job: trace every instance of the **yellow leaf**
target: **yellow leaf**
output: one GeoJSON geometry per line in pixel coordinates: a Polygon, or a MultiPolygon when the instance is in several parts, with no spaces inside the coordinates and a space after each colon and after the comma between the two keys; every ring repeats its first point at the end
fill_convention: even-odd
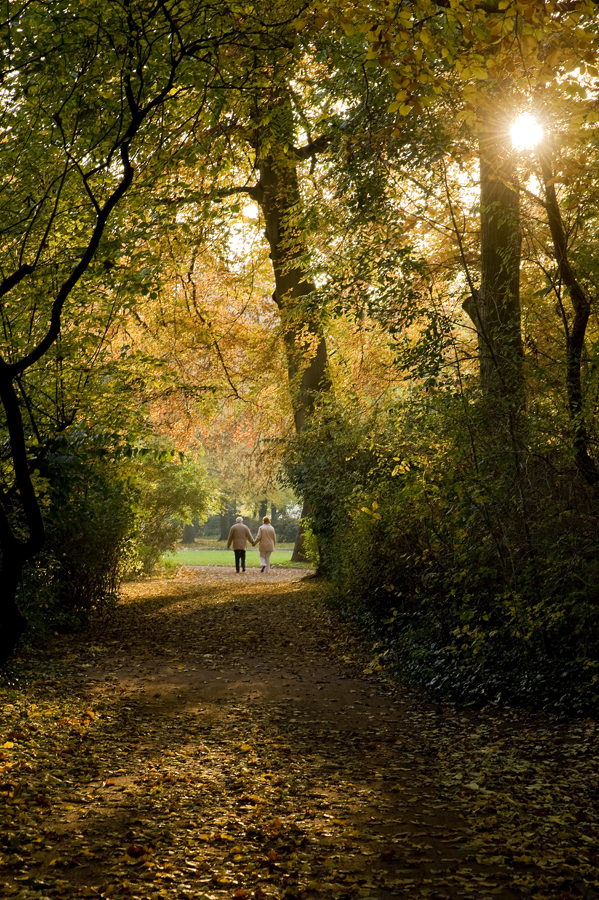
{"type": "Polygon", "coordinates": [[[14,742],[12,741],[6,741],[3,745],[3,749],[10,749],[14,747],[14,742]]]}
{"type": "Polygon", "coordinates": [[[420,39],[426,47],[430,47],[434,46],[434,40],[432,35],[426,28],[422,28],[420,32],[420,39]]]}
{"type": "Polygon", "coordinates": [[[557,48],[552,51],[547,57],[545,61],[546,65],[552,68],[560,60],[562,52],[561,48],[557,48]]]}

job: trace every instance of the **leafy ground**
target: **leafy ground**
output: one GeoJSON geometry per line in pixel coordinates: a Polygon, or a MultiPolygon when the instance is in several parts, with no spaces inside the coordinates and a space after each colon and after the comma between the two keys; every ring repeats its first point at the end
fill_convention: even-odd
{"type": "Polygon", "coordinates": [[[323,607],[317,583],[280,569],[267,578],[253,571],[242,577],[221,568],[189,569],[170,580],[151,580],[128,587],[126,598],[108,621],[95,626],[92,633],[57,637],[47,655],[29,652],[15,663],[2,684],[0,727],[1,810],[0,831],[0,896],[20,898],[187,898],[244,900],[346,898],[544,898],[597,897],[599,772],[595,722],[564,725],[508,711],[470,713],[439,707],[372,670],[362,646],[323,607]]]}

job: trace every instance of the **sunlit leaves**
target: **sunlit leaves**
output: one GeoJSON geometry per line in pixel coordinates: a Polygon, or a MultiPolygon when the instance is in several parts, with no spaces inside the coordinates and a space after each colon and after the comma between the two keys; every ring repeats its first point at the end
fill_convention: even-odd
{"type": "Polygon", "coordinates": [[[569,13],[564,13],[557,4],[502,1],[494,7],[457,0],[449,4],[440,5],[428,0],[418,0],[392,7],[384,2],[369,3],[345,2],[325,6],[324,14],[330,27],[339,27],[341,33],[349,34],[350,27],[365,36],[367,61],[378,61],[397,87],[408,91],[407,101],[391,105],[390,111],[406,116],[412,109],[420,113],[431,85],[445,89],[452,80],[477,85],[467,98],[472,114],[463,113],[462,118],[476,126],[476,107],[487,105],[496,91],[516,95],[529,98],[545,85],[555,83],[557,74],[562,92],[576,86],[584,72],[584,61],[591,69],[596,63],[597,12],[592,3],[583,3],[569,13]]]}

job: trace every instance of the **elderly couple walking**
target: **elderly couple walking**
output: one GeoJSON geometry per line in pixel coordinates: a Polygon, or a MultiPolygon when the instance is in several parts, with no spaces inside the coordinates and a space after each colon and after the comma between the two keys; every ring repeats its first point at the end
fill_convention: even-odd
{"type": "Polygon", "coordinates": [[[240,573],[240,567],[245,573],[246,561],[246,548],[248,539],[253,546],[258,545],[260,554],[261,572],[270,572],[270,556],[276,545],[276,536],[274,528],[270,523],[269,517],[264,517],[263,522],[257,533],[256,539],[253,538],[249,529],[243,522],[243,518],[239,515],[236,520],[236,524],[231,527],[228,538],[227,549],[233,546],[235,557],[236,572],[240,573]]]}

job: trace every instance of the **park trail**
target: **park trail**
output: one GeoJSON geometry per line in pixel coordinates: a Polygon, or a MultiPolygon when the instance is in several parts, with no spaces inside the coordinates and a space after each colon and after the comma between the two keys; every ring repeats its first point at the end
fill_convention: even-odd
{"type": "Polygon", "coordinates": [[[56,898],[246,900],[390,900],[394,898],[552,898],[597,898],[599,770],[594,721],[566,725],[508,710],[466,711],[430,703],[421,693],[398,684],[369,664],[369,649],[323,605],[321,585],[294,569],[238,574],[227,568],[187,567],[170,579],[152,579],[127,586],[122,603],[85,633],[58,636],[45,651],[25,651],[0,687],[0,896],[26,900],[56,898]]]}

